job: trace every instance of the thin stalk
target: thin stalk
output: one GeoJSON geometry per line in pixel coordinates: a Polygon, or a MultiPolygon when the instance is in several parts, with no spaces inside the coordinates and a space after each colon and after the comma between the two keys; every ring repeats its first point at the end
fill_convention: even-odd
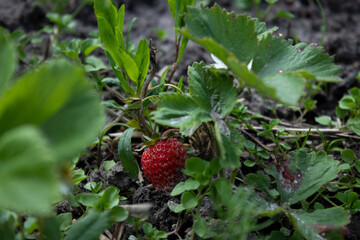
{"type": "Polygon", "coordinates": [[[155,50],[155,48],[153,48],[151,40],[150,41],[150,62],[152,66],[151,69],[151,71],[148,77],[145,81],[142,87],[140,95],[141,105],[141,107],[138,115],[139,121],[147,134],[151,137],[152,135],[152,131],[146,121],[144,114],[144,99],[146,95],[147,90],[150,83],[154,76],[155,76],[157,68],[155,50]]]}
{"type": "Polygon", "coordinates": [[[322,194],[320,194],[322,198],[328,202],[329,202],[332,206],[337,207],[339,206],[337,205],[326,196],[321,193],[322,194]]]}
{"type": "Polygon", "coordinates": [[[261,18],[261,21],[265,21],[265,20],[268,16],[274,5],[275,4],[269,4],[266,9],[264,13],[261,18]]]}
{"type": "Polygon", "coordinates": [[[310,205],[315,202],[318,197],[322,194],[322,190],[320,190],[316,196],[310,201],[309,205],[310,205]]]}
{"type": "MultiPolygon", "coordinates": [[[[181,41],[182,36],[180,35],[175,43],[175,55],[171,70],[170,75],[168,79],[166,79],[165,83],[168,84],[170,83],[178,66],[177,62],[178,60],[179,52],[181,41]]],[[[165,92],[167,91],[168,87],[169,86],[165,86],[164,91],[165,92]]]]}
{"type": "Polygon", "coordinates": [[[71,15],[71,18],[74,19],[82,10],[87,4],[86,1],[82,1],[81,3],[75,10],[71,15]]]}
{"type": "Polygon", "coordinates": [[[326,21],[325,12],[323,7],[320,1],[321,0],[315,0],[320,9],[322,20],[321,33],[322,33],[320,45],[323,46],[325,34],[326,34],[326,21]]]}

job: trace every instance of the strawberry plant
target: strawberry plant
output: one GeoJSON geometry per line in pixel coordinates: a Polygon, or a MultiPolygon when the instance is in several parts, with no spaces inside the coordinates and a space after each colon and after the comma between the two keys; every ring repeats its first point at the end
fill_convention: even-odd
{"type": "MultiPolygon", "coordinates": [[[[99,31],[87,39],[61,39],[66,30],[74,27],[74,15],[46,14],[55,25],[52,30],[48,27],[26,38],[21,31],[10,35],[4,28],[0,31],[0,239],[126,239],[156,239],[344,239],[351,214],[356,214],[360,208],[360,201],[358,196],[360,163],[357,157],[358,153],[350,148],[347,139],[359,139],[359,89],[351,88],[350,94],[342,97],[334,115],[315,117],[314,121],[329,128],[319,128],[305,122],[304,114],[315,108],[315,95],[321,90],[319,85],[340,82],[340,69],[323,49],[313,44],[296,43],[277,34],[277,27],[268,28],[263,21],[277,1],[266,1],[268,9],[256,19],[244,14],[229,13],[216,4],[209,8],[192,0],[168,0],[168,6],[174,21],[174,62],[160,70],[158,60],[162,56],[151,39],[142,38],[135,45],[130,39],[130,32],[136,24],[135,18],[126,24],[125,5],[118,6],[112,0],[93,0],[93,6],[99,31]],[[246,94],[257,95],[274,105],[272,113],[279,107],[304,110],[295,123],[250,111],[244,98],[246,94]],[[187,68],[187,76],[178,71],[190,40],[201,46],[211,55],[215,63],[193,62],[187,68]],[[28,59],[23,52],[27,43],[44,33],[51,34],[51,57],[28,59]],[[162,219],[170,224],[169,229],[162,229],[153,220],[156,215],[150,207],[161,209],[169,214],[162,219]],[[30,69],[16,76],[16,48],[20,58],[30,69]],[[109,116],[105,125],[104,108],[109,116]]],[[[248,7],[252,2],[258,10],[261,1],[236,1],[239,6],[248,7]]],[[[82,1],[81,9],[90,1],[82,1]]],[[[166,43],[165,35],[160,43],[166,43]]]]}

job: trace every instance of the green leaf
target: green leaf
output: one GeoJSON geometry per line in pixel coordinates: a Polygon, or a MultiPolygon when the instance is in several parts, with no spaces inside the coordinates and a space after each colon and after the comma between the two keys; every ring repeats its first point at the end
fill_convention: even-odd
{"type": "Polygon", "coordinates": [[[107,78],[109,77],[102,79],[101,82],[107,84],[112,84],[116,85],[120,87],[121,85],[121,83],[119,79],[115,78],[107,78]]]}
{"type": "Polygon", "coordinates": [[[228,179],[223,178],[219,178],[221,179],[218,179],[213,183],[217,192],[217,196],[220,198],[220,202],[225,204],[228,205],[231,200],[232,196],[232,186],[228,179]]]}
{"type": "Polygon", "coordinates": [[[224,125],[222,129],[220,124],[217,122],[215,125],[215,133],[217,142],[220,149],[221,159],[220,163],[222,167],[225,167],[231,169],[229,170],[234,170],[240,166],[239,156],[237,151],[237,147],[238,147],[234,140],[231,139],[231,136],[229,131],[225,123],[223,123],[224,125]]]}
{"type": "Polygon", "coordinates": [[[154,120],[161,124],[178,128],[185,134],[189,135],[203,122],[207,122],[213,120],[224,126],[225,124],[222,119],[231,112],[236,103],[237,95],[236,90],[233,86],[233,80],[231,76],[216,70],[215,68],[207,68],[203,62],[199,63],[195,63],[188,69],[189,77],[189,89],[190,95],[170,94],[164,94],[161,98],[158,110],[152,113],[154,120]]]}
{"type": "Polygon", "coordinates": [[[81,47],[81,51],[84,55],[86,57],[92,52],[96,49],[102,46],[102,45],[99,39],[87,39],[83,41],[82,40],[81,47]]]}
{"type": "Polygon", "coordinates": [[[256,165],[256,163],[250,160],[245,160],[244,163],[244,165],[248,167],[252,167],[256,165]]]}
{"type": "Polygon", "coordinates": [[[111,225],[109,212],[107,212],[99,213],[94,211],[90,211],[87,215],[79,220],[74,224],[71,227],[66,237],[65,236],[65,240],[98,240],[101,233],[107,228],[111,225]]]}
{"type": "Polygon", "coordinates": [[[58,176],[56,172],[56,160],[53,153],[47,144],[46,140],[38,129],[32,126],[26,125],[9,130],[0,137],[0,208],[11,209],[17,212],[25,212],[38,215],[49,214],[52,210],[51,204],[59,199],[60,195],[59,190],[60,186],[58,176]]]}
{"type": "Polygon", "coordinates": [[[84,185],[84,188],[94,193],[96,193],[100,190],[102,186],[102,182],[97,182],[99,183],[93,182],[88,182],[88,183],[84,185]]]}
{"type": "Polygon", "coordinates": [[[99,210],[103,211],[107,209],[110,209],[118,205],[119,201],[119,190],[118,188],[114,186],[109,186],[111,187],[108,187],[98,195],[102,195],[100,199],[100,203],[99,210]]]}
{"type": "Polygon", "coordinates": [[[276,179],[278,186],[278,190],[280,194],[282,202],[286,205],[290,205],[307,198],[316,192],[323,185],[336,178],[339,172],[339,162],[335,160],[324,152],[314,153],[316,152],[306,153],[304,149],[290,153],[289,173],[296,177],[296,179],[292,180],[290,184],[284,184],[284,178],[280,182],[279,174],[274,170],[266,170],[276,179]]]}
{"type": "Polygon", "coordinates": [[[118,145],[118,152],[119,158],[124,168],[129,174],[132,179],[136,179],[137,175],[139,171],[138,166],[135,160],[133,153],[132,154],[131,141],[132,135],[135,129],[133,128],[128,128],[128,129],[124,131],[122,136],[120,137],[118,145]]]}
{"type": "Polygon", "coordinates": [[[5,209],[0,209],[0,236],[1,236],[3,240],[11,240],[15,239],[15,231],[17,223],[17,215],[14,213],[9,211],[3,210],[5,209]]]}
{"type": "Polygon", "coordinates": [[[86,58],[85,63],[85,71],[88,72],[93,72],[108,68],[100,58],[94,56],[90,56],[86,58]]]}
{"type": "Polygon", "coordinates": [[[41,66],[35,71],[25,74],[18,79],[15,85],[4,94],[0,101],[0,135],[13,128],[26,124],[38,126],[49,143],[49,146],[55,151],[57,159],[71,158],[76,153],[92,142],[94,137],[98,134],[105,120],[102,106],[100,105],[99,96],[94,90],[91,84],[86,80],[82,69],[67,61],[63,60],[55,60],[41,66]]]}
{"type": "Polygon", "coordinates": [[[85,173],[83,169],[79,168],[81,169],[73,170],[72,173],[72,182],[76,185],[80,183],[80,182],[84,180],[88,177],[85,173]]]}
{"type": "Polygon", "coordinates": [[[11,39],[9,33],[5,29],[0,27],[0,74],[1,72],[0,81],[0,97],[7,88],[9,82],[15,71],[16,63],[15,50],[13,44],[11,43],[11,39]]]}
{"type": "Polygon", "coordinates": [[[59,229],[62,231],[66,230],[72,223],[73,217],[71,212],[65,212],[67,213],[62,213],[56,216],[57,221],[59,224],[59,229]]]}
{"type": "Polygon", "coordinates": [[[192,66],[188,68],[189,84],[189,91],[193,99],[198,105],[201,108],[209,112],[216,121],[216,116],[213,116],[215,114],[222,118],[226,117],[232,110],[235,106],[237,98],[237,94],[236,90],[233,86],[233,78],[229,75],[224,74],[214,68],[208,69],[203,62],[199,63],[195,62],[192,66]]]}
{"type": "Polygon", "coordinates": [[[183,182],[181,182],[177,184],[174,188],[171,193],[171,196],[176,196],[180,194],[181,194],[186,191],[185,187],[185,183],[183,182]]]}
{"type": "Polygon", "coordinates": [[[105,161],[103,162],[103,166],[106,172],[107,171],[108,171],[116,165],[116,162],[113,160],[109,160],[111,161],[105,161]]]}
{"type": "Polygon", "coordinates": [[[340,68],[332,64],[332,58],[325,54],[321,48],[301,43],[293,46],[291,41],[287,41],[270,35],[275,30],[265,31],[264,24],[252,19],[246,15],[237,15],[221,10],[217,4],[213,8],[209,9],[202,7],[200,9],[190,8],[185,18],[186,28],[175,30],[178,32],[191,39],[204,47],[227,65],[240,80],[255,88],[261,93],[287,104],[296,104],[299,98],[304,93],[305,81],[306,78],[322,81],[338,81],[341,79],[335,75],[340,71],[340,68]],[[253,60],[251,71],[246,66],[253,60]]]}
{"type": "Polygon", "coordinates": [[[189,191],[198,189],[200,185],[199,181],[191,179],[187,179],[185,182],[184,186],[185,188],[185,190],[189,191]]]}
{"type": "Polygon", "coordinates": [[[288,216],[295,227],[306,239],[324,240],[327,233],[338,230],[338,231],[342,232],[341,227],[345,226],[350,222],[350,218],[348,212],[339,207],[330,208],[321,210],[316,210],[312,213],[308,213],[303,210],[293,210],[287,211],[288,216]]]}
{"type": "Polygon", "coordinates": [[[128,94],[132,95],[136,92],[135,91],[128,83],[124,76],[122,71],[119,70],[115,62],[115,61],[111,55],[108,51],[105,51],[106,56],[113,71],[116,76],[120,82],[121,83],[119,86],[122,91],[128,94]]]}
{"type": "Polygon", "coordinates": [[[85,206],[88,207],[96,208],[99,204],[99,200],[100,198],[97,194],[89,193],[81,193],[77,195],[76,194],[75,200],[76,198],[76,201],[85,206]]]}
{"type": "Polygon", "coordinates": [[[187,6],[191,6],[194,4],[195,0],[168,0],[168,3],[171,14],[172,14],[175,21],[175,26],[178,27],[182,27],[184,23],[183,22],[181,18],[180,18],[183,13],[187,12],[187,6]]]}
{"type": "Polygon", "coordinates": [[[139,70],[134,59],[132,59],[130,55],[128,55],[125,49],[123,37],[121,32],[122,28],[124,13],[124,6],[121,7],[118,14],[115,6],[108,0],[107,1],[101,0],[95,0],[94,3],[95,14],[97,18],[100,35],[101,40],[103,41],[106,48],[119,68],[123,69],[128,75],[131,80],[137,83],[139,75],[139,70]]]}
{"type": "MultiPolygon", "coordinates": [[[[139,71],[139,76],[138,78],[139,86],[142,86],[146,77],[149,68],[150,60],[150,53],[148,44],[146,40],[147,39],[143,39],[139,42],[136,54],[134,59],[138,67],[139,71]]],[[[141,89],[141,87],[138,88],[141,89]]]]}
{"type": "Polygon", "coordinates": [[[195,194],[192,192],[184,192],[181,197],[181,205],[186,209],[190,209],[196,207],[198,203],[198,201],[195,194]]]}
{"type": "Polygon", "coordinates": [[[61,239],[61,235],[60,226],[55,216],[51,216],[49,217],[43,218],[39,220],[39,225],[40,235],[42,239],[46,239],[59,240],[61,239]]]}
{"type": "Polygon", "coordinates": [[[290,12],[286,10],[282,9],[282,10],[277,11],[275,15],[274,14],[273,18],[293,18],[296,16],[290,12]]]}
{"type": "Polygon", "coordinates": [[[205,239],[207,238],[211,238],[216,236],[216,233],[212,231],[211,226],[208,226],[207,222],[203,218],[199,218],[194,221],[194,223],[193,228],[196,234],[200,237],[205,239]]]}
{"type": "Polygon", "coordinates": [[[246,175],[246,181],[248,184],[253,186],[253,187],[258,189],[262,191],[264,193],[269,195],[270,179],[267,175],[265,175],[263,171],[258,171],[257,174],[251,173],[246,175]]]}
{"type": "Polygon", "coordinates": [[[320,124],[323,125],[327,126],[331,126],[332,125],[332,121],[330,116],[324,115],[323,116],[317,117],[315,117],[315,121],[320,124]]]}
{"type": "Polygon", "coordinates": [[[110,215],[112,222],[120,222],[124,221],[128,218],[129,214],[123,207],[119,206],[116,206],[111,209],[110,215]]]}
{"type": "Polygon", "coordinates": [[[203,122],[211,121],[212,119],[208,112],[198,107],[197,103],[188,95],[174,94],[167,94],[162,96],[160,101],[159,106],[157,111],[152,112],[152,118],[160,124],[170,126],[176,128],[180,128],[183,133],[189,135],[193,131],[203,122]]]}
{"type": "Polygon", "coordinates": [[[208,165],[208,162],[200,158],[194,157],[190,157],[192,158],[188,158],[185,163],[186,170],[187,170],[194,173],[203,173],[208,165]]]}
{"type": "Polygon", "coordinates": [[[120,49],[118,49],[117,55],[113,56],[115,61],[118,65],[119,66],[123,66],[123,68],[129,77],[133,82],[138,83],[139,73],[139,69],[134,59],[132,59],[130,55],[125,52],[124,50],[120,49]]]}
{"type": "Polygon", "coordinates": [[[341,153],[341,157],[343,161],[349,164],[352,164],[353,163],[355,159],[355,155],[353,151],[354,150],[348,149],[344,149],[341,153]]]}
{"type": "Polygon", "coordinates": [[[115,28],[115,34],[117,42],[121,49],[125,50],[125,45],[123,35],[123,28],[125,13],[125,5],[123,4],[120,8],[117,14],[117,18],[115,28]]]}

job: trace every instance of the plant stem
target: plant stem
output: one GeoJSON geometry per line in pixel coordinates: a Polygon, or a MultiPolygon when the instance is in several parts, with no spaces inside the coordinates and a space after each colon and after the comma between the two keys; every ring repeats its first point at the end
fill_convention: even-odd
{"type": "Polygon", "coordinates": [[[325,195],[321,193],[320,196],[325,200],[331,204],[332,206],[337,207],[339,206],[337,205],[326,196],[325,195]]]}
{"type": "MultiPolygon", "coordinates": [[[[178,61],[179,51],[181,40],[181,35],[180,35],[175,43],[175,55],[174,60],[172,66],[170,75],[168,79],[166,79],[165,83],[168,84],[170,83],[176,70],[178,66],[177,61],[178,61]]],[[[164,92],[166,92],[168,88],[169,87],[165,85],[164,92]]]]}
{"type": "Polygon", "coordinates": [[[142,87],[140,95],[141,107],[138,115],[139,121],[141,124],[146,133],[151,137],[152,135],[152,131],[146,121],[144,114],[144,99],[146,95],[147,89],[151,81],[155,75],[156,73],[157,68],[155,50],[157,49],[153,48],[151,40],[150,41],[149,47],[150,49],[150,62],[152,66],[151,69],[151,71],[148,77],[145,81],[142,87]]]}
{"type": "Polygon", "coordinates": [[[320,1],[321,0],[315,0],[320,9],[321,14],[322,18],[322,20],[321,33],[322,33],[320,45],[323,46],[325,34],[326,34],[326,19],[324,10],[322,5],[320,1]]]}

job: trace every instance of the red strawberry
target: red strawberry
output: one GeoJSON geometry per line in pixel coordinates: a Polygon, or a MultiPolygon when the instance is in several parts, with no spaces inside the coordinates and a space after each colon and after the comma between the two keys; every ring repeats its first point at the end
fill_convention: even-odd
{"type": "Polygon", "coordinates": [[[153,185],[157,189],[161,189],[167,191],[171,191],[172,189],[180,180],[181,174],[182,176],[181,169],[184,167],[186,158],[186,150],[184,146],[178,139],[174,138],[168,138],[159,141],[153,145],[148,147],[143,153],[141,158],[141,162],[143,170],[145,175],[148,179],[153,185]]]}

